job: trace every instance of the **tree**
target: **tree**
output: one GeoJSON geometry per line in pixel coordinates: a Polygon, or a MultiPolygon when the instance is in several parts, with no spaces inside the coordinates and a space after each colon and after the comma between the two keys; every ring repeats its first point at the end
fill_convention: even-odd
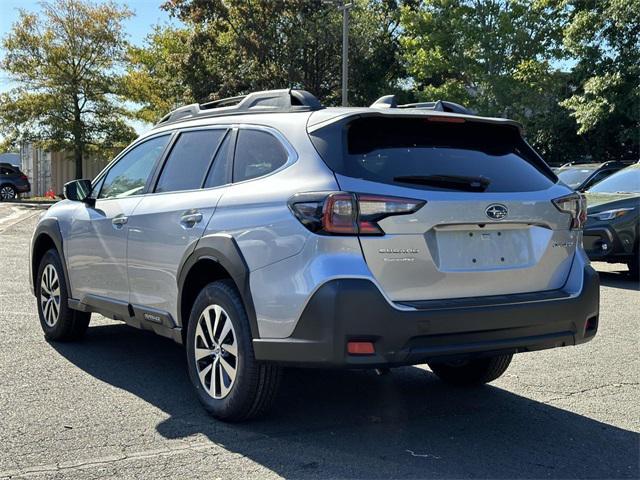
{"type": "Polygon", "coordinates": [[[571,113],[579,125],[579,133],[587,137],[593,154],[602,158],[628,157],[637,159],[640,153],[640,0],[565,0],[563,3],[570,13],[564,32],[564,44],[569,54],[578,61],[574,69],[577,85],[576,92],[562,103],[571,113]]]}
{"type": "MultiPolygon", "coordinates": [[[[308,89],[329,105],[340,103],[342,19],[336,5],[318,0],[278,0],[266,2],[255,0],[237,0],[204,2],[192,0],[171,0],[163,6],[187,25],[185,29],[159,28],[148,38],[145,47],[130,51],[131,63],[127,83],[132,99],[143,104],[143,114],[148,119],[158,119],[176,103],[198,102],[266,89],[292,87],[308,89]]],[[[357,104],[369,102],[395,88],[401,71],[397,51],[397,37],[399,17],[398,2],[394,0],[355,0],[353,9],[350,36],[350,99],[357,104]]]]}
{"type": "Polygon", "coordinates": [[[156,26],[153,32],[148,36],[143,47],[130,47],[128,52],[127,73],[122,82],[128,98],[139,106],[134,115],[140,120],[151,123],[156,122],[169,111],[179,106],[191,103],[195,100],[187,79],[190,75],[187,70],[191,34],[185,29],[156,26]]]}
{"type": "Polygon", "coordinates": [[[560,60],[564,11],[543,0],[425,0],[416,7],[403,7],[401,19],[403,34],[400,41],[407,70],[412,79],[416,97],[420,100],[447,99],[461,103],[483,115],[511,117],[523,123],[528,138],[547,160],[556,163],[573,159],[581,152],[582,145],[576,134],[575,121],[557,104],[568,96],[571,77],[552,68],[552,62],[560,60]]]}
{"type": "Polygon", "coordinates": [[[82,0],[53,0],[41,4],[41,16],[21,9],[19,18],[2,42],[6,53],[0,64],[18,86],[0,96],[0,131],[15,141],[30,139],[42,141],[54,148],[73,149],[77,179],[82,177],[82,160],[85,152],[98,146],[107,148],[129,142],[136,134],[124,121],[127,112],[122,105],[118,70],[124,57],[126,42],[121,23],[131,15],[130,11],[111,2],[98,4],[82,0]]]}

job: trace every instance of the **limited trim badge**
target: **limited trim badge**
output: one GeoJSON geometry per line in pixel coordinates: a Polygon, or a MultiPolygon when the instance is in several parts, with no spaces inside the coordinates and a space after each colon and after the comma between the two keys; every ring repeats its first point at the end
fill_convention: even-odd
{"type": "Polygon", "coordinates": [[[485,209],[485,213],[488,218],[495,220],[501,220],[507,217],[508,213],[507,207],[501,204],[491,204],[485,209]]]}

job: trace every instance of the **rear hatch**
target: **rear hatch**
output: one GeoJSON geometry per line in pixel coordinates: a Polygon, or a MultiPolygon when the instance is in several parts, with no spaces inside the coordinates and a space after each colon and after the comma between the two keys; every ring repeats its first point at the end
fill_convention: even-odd
{"type": "Polygon", "coordinates": [[[556,176],[522,138],[517,124],[464,116],[416,114],[405,116],[375,113],[355,115],[309,128],[310,137],[323,158],[333,171],[342,191],[419,200],[426,202],[416,211],[384,217],[376,223],[385,234],[359,236],[363,253],[370,270],[388,297],[397,302],[502,295],[560,289],[566,282],[578,241],[578,230],[571,229],[572,214],[560,210],[551,200],[570,194],[567,188],[556,183],[556,176]]]}

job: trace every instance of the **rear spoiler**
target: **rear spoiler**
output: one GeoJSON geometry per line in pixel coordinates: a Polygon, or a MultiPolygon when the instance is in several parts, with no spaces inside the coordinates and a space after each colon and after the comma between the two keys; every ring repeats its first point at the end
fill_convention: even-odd
{"type": "Polygon", "coordinates": [[[381,116],[414,117],[431,117],[438,116],[452,118],[457,118],[472,122],[479,122],[503,126],[511,126],[517,129],[522,136],[522,126],[519,122],[509,119],[477,116],[470,114],[456,113],[432,109],[428,109],[419,107],[415,108],[370,108],[351,108],[347,109],[337,108],[329,108],[313,112],[309,117],[307,124],[307,129],[308,133],[324,128],[334,123],[338,123],[342,124],[360,117],[381,116]]]}

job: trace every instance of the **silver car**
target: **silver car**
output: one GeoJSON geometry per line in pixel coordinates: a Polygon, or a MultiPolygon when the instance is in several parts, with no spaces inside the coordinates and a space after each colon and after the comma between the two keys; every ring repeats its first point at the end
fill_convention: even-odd
{"type": "Polygon", "coordinates": [[[51,207],[38,223],[31,245],[31,279],[45,336],[56,341],[79,339],[86,331],[92,311],[168,337],[186,346],[189,375],[201,402],[216,418],[237,422],[265,412],[275,397],[283,365],[381,369],[426,363],[443,381],[463,385],[491,382],[505,372],[514,353],[579,344],[592,339],[598,327],[599,281],[582,248],[582,229],[586,216],[583,197],[567,188],[522,138],[520,125],[510,120],[475,116],[453,103],[397,105],[393,97],[384,97],[368,108],[324,108],[314,96],[302,90],[275,90],[181,108],[169,114],[115,158],[93,181],[79,180],[65,185],[66,199],[51,207]]]}

